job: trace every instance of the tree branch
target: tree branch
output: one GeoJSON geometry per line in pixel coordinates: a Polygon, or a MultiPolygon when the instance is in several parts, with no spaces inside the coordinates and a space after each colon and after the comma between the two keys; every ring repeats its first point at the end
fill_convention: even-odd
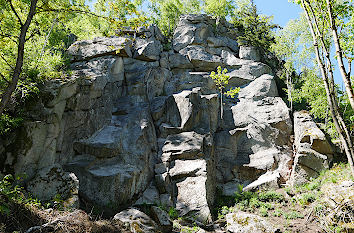
{"type": "Polygon", "coordinates": [[[14,70],[13,66],[11,66],[11,65],[1,53],[0,56],[11,69],[14,70]]]}
{"type": "Polygon", "coordinates": [[[17,18],[22,28],[23,25],[22,21],[14,7],[12,3],[12,0],[9,0],[10,6],[12,10],[17,18]]]}
{"type": "Polygon", "coordinates": [[[9,84],[9,82],[6,78],[2,73],[0,73],[0,77],[7,83],[9,84]]]}
{"type": "Polygon", "coordinates": [[[21,31],[18,40],[17,57],[16,61],[16,65],[13,71],[12,78],[11,82],[10,83],[1,97],[0,108],[0,115],[2,115],[10,99],[12,94],[15,90],[17,86],[20,75],[22,71],[23,62],[24,56],[24,48],[26,40],[26,34],[33,18],[36,13],[36,9],[37,1],[39,0],[31,0],[31,3],[29,11],[27,18],[25,22],[21,28],[21,31]]]}

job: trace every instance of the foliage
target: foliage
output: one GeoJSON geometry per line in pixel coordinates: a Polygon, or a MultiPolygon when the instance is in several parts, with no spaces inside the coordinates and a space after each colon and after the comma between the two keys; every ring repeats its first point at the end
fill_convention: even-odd
{"type": "Polygon", "coordinates": [[[168,211],[169,217],[174,220],[175,219],[177,219],[179,215],[178,214],[177,210],[175,208],[171,207],[170,207],[168,211]]]}
{"type": "Polygon", "coordinates": [[[185,14],[190,13],[196,14],[201,13],[201,4],[199,0],[151,0],[149,6],[151,13],[151,18],[152,22],[156,24],[160,29],[165,36],[169,39],[171,39],[178,20],[181,14],[185,14]]]}
{"type": "Polygon", "coordinates": [[[229,79],[229,76],[225,74],[228,72],[226,68],[222,69],[221,66],[218,66],[217,68],[217,72],[216,74],[213,70],[210,75],[210,76],[214,81],[215,84],[221,93],[222,93],[228,83],[229,79]]]}
{"type": "Polygon", "coordinates": [[[24,193],[23,187],[19,187],[21,186],[14,184],[22,178],[19,176],[15,178],[11,175],[6,175],[0,182],[0,214],[4,214],[7,215],[11,214],[11,203],[15,203],[30,207],[31,206],[41,207],[41,203],[36,199],[34,199],[31,197],[26,196],[24,193]]]}
{"type": "Polygon", "coordinates": [[[236,26],[241,33],[238,39],[239,43],[243,45],[249,45],[258,47],[263,49],[268,50],[275,41],[274,34],[272,30],[278,27],[278,26],[272,23],[272,17],[268,17],[264,15],[260,15],[255,4],[250,0],[238,0],[236,4],[238,6],[232,16],[231,22],[236,26]]]}
{"type": "Polygon", "coordinates": [[[212,15],[218,19],[225,19],[229,16],[232,15],[235,8],[234,4],[233,6],[233,1],[229,0],[204,0],[204,10],[207,14],[212,15]]]}
{"type": "Polygon", "coordinates": [[[98,0],[95,4],[95,11],[105,19],[106,19],[108,24],[106,30],[105,35],[114,35],[118,32],[125,27],[131,28],[131,29],[135,30],[139,27],[148,25],[149,19],[144,13],[144,12],[139,10],[142,4],[142,1],[122,0],[98,0]]]}

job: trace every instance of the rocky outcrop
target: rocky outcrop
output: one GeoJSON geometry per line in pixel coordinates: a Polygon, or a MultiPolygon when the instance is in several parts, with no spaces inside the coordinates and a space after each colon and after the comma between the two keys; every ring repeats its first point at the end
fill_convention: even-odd
{"type": "Polygon", "coordinates": [[[292,172],[291,177],[290,184],[295,185],[299,185],[304,183],[310,180],[310,178],[314,178],[318,176],[321,171],[328,168],[333,158],[334,152],[332,147],[326,137],[324,133],[320,130],[316,124],[312,119],[308,112],[304,111],[294,112],[294,125],[295,143],[296,153],[292,172]]]}
{"type": "MultiPolygon", "coordinates": [[[[29,109],[29,119],[14,137],[9,137],[3,144],[6,153],[1,166],[2,172],[27,173],[30,187],[42,187],[51,177],[45,179],[41,172],[55,164],[64,169],[60,176],[76,178],[79,182],[79,195],[82,200],[103,210],[112,215],[132,205],[137,208],[141,206],[153,206],[154,219],[167,233],[171,226],[165,212],[156,209],[156,205],[175,209],[179,215],[198,220],[203,224],[211,221],[211,211],[217,187],[221,189],[224,195],[232,195],[241,184],[248,190],[270,187],[276,188],[289,179],[293,159],[290,138],[292,131],[292,123],[287,106],[279,96],[273,72],[269,66],[261,62],[263,56],[256,48],[238,46],[235,35],[230,33],[232,26],[223,20],[215,27],[215,20],[205,15],[184,15],[180,19],[173,38],[171,51],[163,51],[164,38],[156,26],[141,28],[136,32],[122,31],[120,37],[102,38],[76,42],[67,50],[72,57],[72,76],[64,80],[48,81],[43,90],[43,97],[29,109]],[[237,98],[223,98],[223,120],[220,116],[220,96],[209,74],[220,65],[227,68],[230,78],[228,88],[241,87],[237,98]]],[[[308,171],[302,165],[307,158],[317,158],[317,153],[325,153],[329,151],[316,151],[320,148],[330,151],[330,147],[323,147],[322,136],[312,137],[313,133],[300,136],[304,130],[295,126],[295,137],[303,144],[309,145],[314,156],[300,157],[305,154],[298,149],[297,172],[308,171]]],[[[156,225],[135,209],[130,209],[115,216],[133,227],[138,226],[145,232],[154,231],[156,225]],[[131,222],[138,216],[137,223],[131,222]]],[[[53,190],[61,191],[54,184],[53,190]]]]}

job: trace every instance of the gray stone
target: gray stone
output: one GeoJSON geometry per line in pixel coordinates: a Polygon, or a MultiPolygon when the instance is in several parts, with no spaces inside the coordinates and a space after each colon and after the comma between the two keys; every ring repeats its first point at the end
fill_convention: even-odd
{"type": "Polygon", "coordinates": [[[211,187],[208,187],[207,176],[199,176],[197,177],[188,177],[182,181],[176,184],[177,190],[178,188],[178,193],[176,199],[176,209],[182,217],[183,216],[188,214],[197,219],[199,222],[211,222],[211,212],[209,206],[212,202],[209,198],[208,193],[211,187]]]}
{"type": "Polygon", "coordinates": [[[57,164],[50,167],[46,167],[39,171],[35,178],[30,181],[27,185],[27,189],[37,198],[42,201],[50,201],[54,199],[60,194],[60,199],[64,201],[64,206],[69,207],[73,207],[77,208],[79,205],[78,195],[79,185],[79,181],[74,173],[64,172],[60,165],[57,164]]]}
{"type": "Polygon", "coordinates": [[[240,58],[243,59],[247,60],[260,61],[261,59],[261,57],[258,48],[250,46],[240,46],[239,55],[240,58]]]}
{"type": "Polygon", "coordinates": [[[227,37],[223,37],[219,36],[220,37],[211,37],[207,38],[208,46],[213,47],[227,47],[233,51],[233,52],[237,53],[239,52],[239,48],[238,43],[234,40],[231,39],[227,37]]]}
{"type": "Polygon", "coordinates": [[[68,48],[68,52],[72,57],[73,61],[78,61],[91,59],[97,57],[109,55],[127,56],[130,57],[132,56],[131,49],[130,51],[131,42],[128,38],[122,37],[114,37],[110,38],[96,38],[92,40],[88,40],[78,41],[73,44],[68,48]]]}
{"type": "Polygon", "coordinates": [[[143,205],[155,205],[159,203],[159,193],[156,187],[151,183],[149,187],[145,190],[140,198],[136,201],[134,205],[136,206],[143,205]]]}
{"type": "Polygon", "coordinates": [[[188,69],[193,68],[193,66],[188,58],[188,57],[182,55],[178,53],[175,53],[169,56],[169,65],[171,69],[175,68],[184,69],[188,69]]]}
{"type": "Polygon", "coordinates": [[[312,178],[316,178],[323,169],[328,169],[331,162],[333,158],[333,150],[330,144],[327,140],[325,134],[320,130],[312,119],[308,112],[304,111],[294,112],[294,126],[296,154],[295,156],[293,168],[290,181],[290,185],[300,185],[307,182],[312,178]]]}
{"type": "Polygon", "coordinates": [[[203,154],[203,136],[198,134],[194,132],[184,132],[182,133],[168,136],[162,149],[163,154],[170,154],[173,158],[184,159],[189,159],[201,157],[203,154]]]}
{"type": "Polygon", "coordinates": [[[160,59],[160,55],[162,51],[162,47],[161,42],[153,38],[149,39],[145,39],[137,38],[136,41],[135,48],[136,50],[134,54],[134,58],[139,60],[150,61],[155,61],[160,59]]]}
{"type": "Polygon", "coordinates": [[[126,226],[127,226],[130,231],[134,233],[146,232],[147,233],[154,233],[158,231],[158,225],[148,216],[144,213],[138,210],[138,209],[131,208],[120,212],[115,215],[113,219],[121,222],[126,226]]]}
{"type": "Polygon", "coordinates": [[[302,143],[307,143],[311,144],[311,148],[316,151],[322,154],[333,154],[334,152],[325,135],[318,127],[308,112],[304,111],[294,112],[294,129],[295,141],[295,145],[298,146],[302,143]]]}
{"type": "Polygon", "coordinates": [[[150,209],[152,210],[152,215],[155,220],[158,224],[159,226],[159,230],[162,230],[160,231],[168,233],[172,232],[172,227],[173,229],[172,222],[169,216],[165,211],[158,207],[154,206],[150,209]]]}
{"type": "Polygon", "coordinates": [[[190,45],[179,51],[180,54],[187,56],[189,60],[190,60],[194,67],[197,71],[212,71],[216,69],[217,67],[222,65],[222,62],[221,57],[210,54],[206,52],[205,48],[199,45],[190,45]]]}
{"type": "Polygon", "coordinates": [[[194,176],[206,175],[207,165],[205,160],[203,159],[197,159],[193,160],[176,160],[172,163],[171,168],[169,171],[169,173],[172,179],[183,178],[183,177],[194,176]]]}
{"type": "Polygon", "coordinates": [[[271,223],[265,219],[254,214],[239,211],[236,213],[230,213],[226,215],[227,227],[228,232],[237,233],[274,233],[279,231],[277,227],[276,227],[271,223]]]}

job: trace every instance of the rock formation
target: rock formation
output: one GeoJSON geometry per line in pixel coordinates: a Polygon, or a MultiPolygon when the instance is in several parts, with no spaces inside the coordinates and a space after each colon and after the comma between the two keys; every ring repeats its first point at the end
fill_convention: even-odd
{"type": "MultiPolygon", "coordinates": [[[[135,39],[128,35],[120,37],[104,38],[76,42],[67,50],[72,57],[72,74],[69,78],[49,81],[43,88],[43,97],[28,110],[29,119],[16,135],[3,141],[2,172],[26,173],[30,187],[39,187],[37,181],[41,179],[43,169],[50,170],[53,166],[61,171],[62,177],[72,177],[66,184],[71,189],[75,180],[79,180],[79,195],[81,199],[102,209],[112,215],[132,205],[159,204],[167,207],[173,206],[181,216],[191,216],[204,223],[211,221],[211,208],[218,188],[226,195],[232,195],[240,184],[248,190],[266,187],[275,188],[289,180],[293,158],[290,137],[292,133],[292,122],[288,107],[279,96],[272,68],[265,64],[262,54],[255,47],[238,46],[232,26],[224,21],[215,28],[215,20],[205,15],[183,15],[178,23],[172,43],[172,49],[163,52],[163,36],[157,27],[139,28],[139,36],[135,39]],[[237,99],[226,98],[224,102],[224,117],[220,120],[220,103],[216,88],[209,74],[219,66],[227,67],[230,79],[228,88],[241,87],[237,99]]],[[[295,136],[297,153],[293,177],[305,173],[312,177],[312,172],[327,166],[327,159],[317,153],[331,154],[330,146],[326,144],[318,129],[314,129],[315,138],[307,129],[316,125],[297,126],[302,116],[298,114],[295,118],[295,136]],[[322,163],[318,168],[317,159],[322,163]]],[[[120,215],[125,216],[136,209],[130,209],[120,215]]],[[[38,196],[44,195],[41,190],[36,190],[38,196]]],[[[50,198],[50,191],[46,197],[50,198]]]]}

